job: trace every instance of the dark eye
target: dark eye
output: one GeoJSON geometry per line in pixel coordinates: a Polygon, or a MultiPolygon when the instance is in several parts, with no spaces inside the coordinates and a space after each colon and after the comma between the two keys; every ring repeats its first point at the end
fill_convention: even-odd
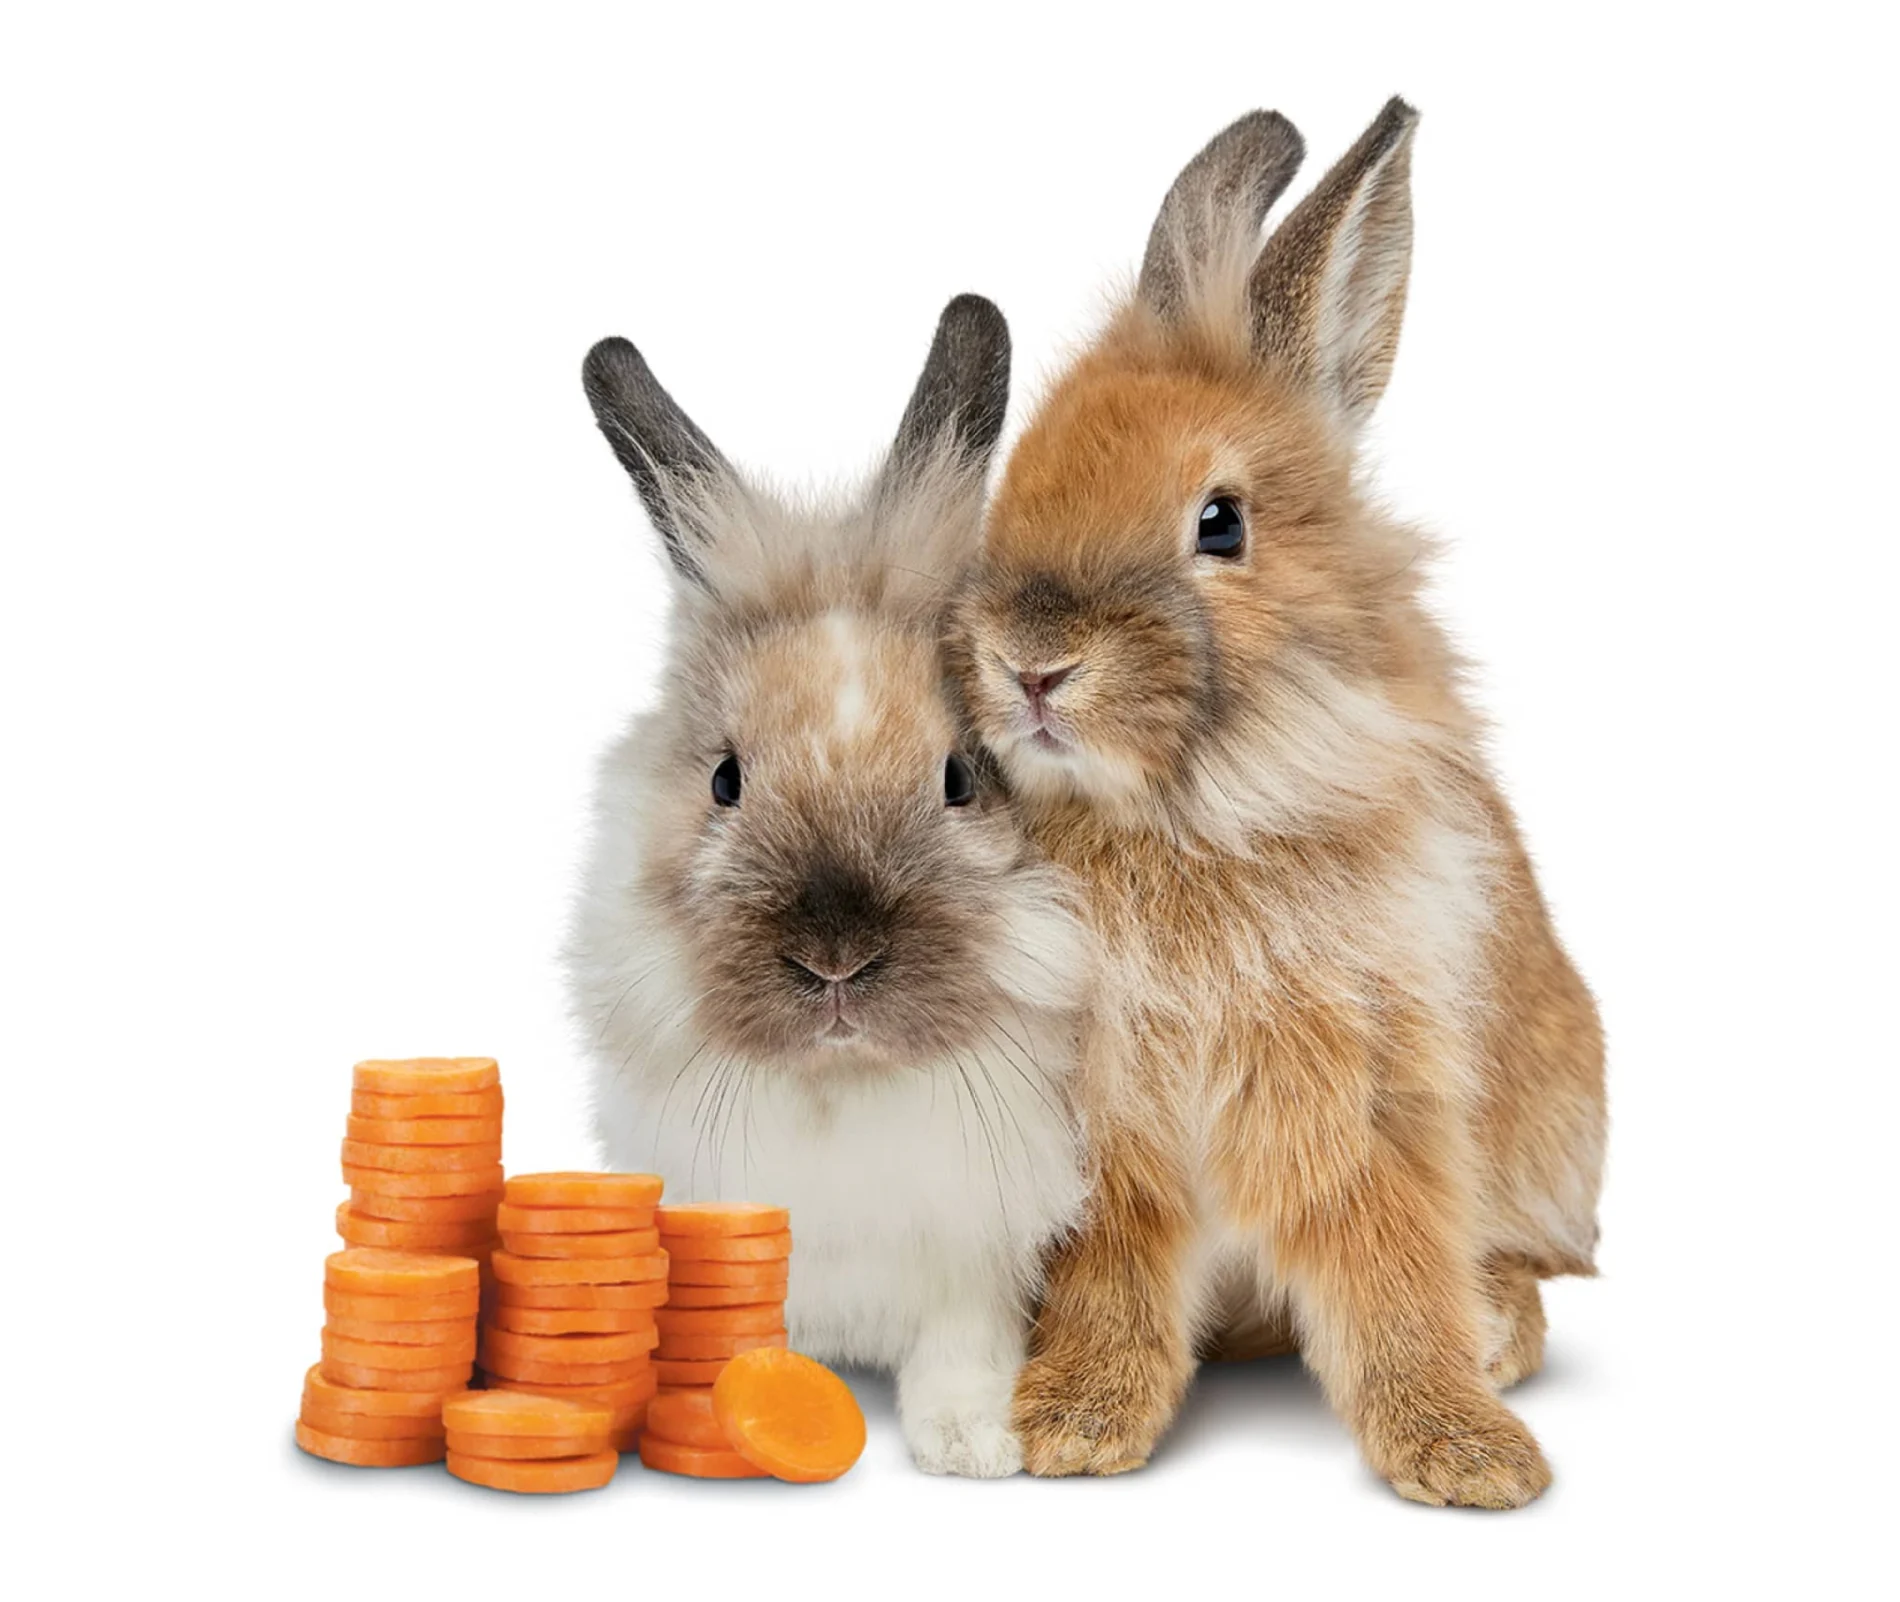
{"type": "Polygon", "coordinates": [[[975,781],[974,774],[968,762],[957,754],[951,754],[947,759],[944,772],[945,805],[951,807],[967,806],[975,797],[975,781]]]}
{"type": "Polygon", "coordinates": [[[722,807],[735,807],[739,805],[741,793],[741,771],[739,762],[735,755],[728,754],[714,769],[712,777],[712,793],[716,804],[722,807]]]}
{"type": "Polygon", "coordinates": [[[1207,502],[1199,516],[1197,553],[1225,557],[1234,557],[1241,553],[1245,540],[1245,521],[1238,506],[1232,498],[1220,495],[1207,502]]]}

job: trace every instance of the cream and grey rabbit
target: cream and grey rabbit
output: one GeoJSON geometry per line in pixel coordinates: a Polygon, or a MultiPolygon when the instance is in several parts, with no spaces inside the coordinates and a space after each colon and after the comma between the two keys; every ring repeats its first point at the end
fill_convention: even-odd
{"type": "Polygon", "coordinates": [[[969,295],[950,302],[887,461],[861,495],[819,511],[791,507],[739,476],[668,395],[631,344],[610,338],[589,353],[583,379],[602,431],[632,478],[669,557],[674,580],[671,650],[659,699],[607,753],[600,770],[592,850],[567,952],[573,995],[594,1056],[596,1127],[611,1164],[662,1173],[671,1198],[754,1198],[790,1206],[797,1244],[787,1307],[792,1344],[815,1357],[894,1370],[905,1441],[924,1470],[989,1477],[1017,1471],[1021,1455],[1008,1418],[1044,1247],[1074,1219],[1083,1190],[1064,1084],[1089,948],[1061,877],[1024,844],[996,778],[973,756],[947,698],[940,652],[944,600],[978,541],[986,470],[1004,419],[1010,358],[1006,325],[990,303],[969,295]]]}

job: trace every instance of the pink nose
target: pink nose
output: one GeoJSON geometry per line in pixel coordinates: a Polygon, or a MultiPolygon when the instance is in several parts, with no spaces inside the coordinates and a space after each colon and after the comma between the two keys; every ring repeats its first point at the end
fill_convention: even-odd
{"type": "Polygon", "coordinates": [[[1032,703],[1038,703],[1051,693],[1073,673],[1078,664],[1072,663],[1065,666],[1045,671],[1019,671],[1018,678],[1024,692],[1032,703]]]}

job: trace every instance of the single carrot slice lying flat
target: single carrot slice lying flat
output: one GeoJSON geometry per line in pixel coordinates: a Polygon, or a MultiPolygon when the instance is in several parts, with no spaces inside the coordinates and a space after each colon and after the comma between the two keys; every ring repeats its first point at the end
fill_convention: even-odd
{"type": "Polygon", "coordinates": [[[546,1363],[610,1363],[637,1358],[652,1350],[659,1339],[657,1329],[594,1335],[582,1334],[545,1336],[508,1331],[491,1324],[484,1331],[485,1353],[508,1354],[546,1363]]]}
{"type": "Polygon", "coordinates": [[[863,1415],[848,1386],[838,1375],[809,1358],[784,1350],[761,1349],[732,1358],[715,1384],[711,1401],[714,1413],[736,1453],[778,1478],[803,1483],[835,1479],[853,1467],[865,1447],[866,1431],[863,1415]]]}
{"type": "Polygon", "coordinates": [[[351,1202],[338,1204],[335,1216],[335,1229],[349,1244],[426,1253],[443,1250],[487,1248],[492,1244],[495,1231],[487,1220],[481,1218],[443,1223],[428,1223],[385,1219],[359,1214],[351,1202]]]}
{"type": "Polygon", "coordinates": [[[691,1203],[665,1205],[658,1210],[657,1226],[665,1236],[746,1236],[784,1233],[790,1228],[790,1212],[784,1207],[742,1202],[738,1203],[691,1203]]]}
{"type": "Polygon", "coordinates": [[[767,1472],[732,1450],[700,1447],[677,1443],[657,1436],[649,1430],[640,1435],[638,1450],[641,1461],[647,1467],[665,1472],[703,1478],[730,1479],[766,1478],[767,1472]]]}
{"type": "Polygon", "coordinates": [[[324,1295],[325,1310],[330,1316],[379,1323],[424,1323],[449,1320],[472,1320],[479,1311],[480,1289],[450,1292],[437,1296],[412,1296],[351,1293],[326,1284],[324,1295]]]}
{"type": "Polygon", "coordinates": [[[782,1284],[775,1288],[743,1285],[733,1286],[684,1284],[672,1280],[665,1306],[681,1310],[701,1310],[770,1307],[782,1309],[786,1286],[782,1284]]]}
{"type": "Polygon", "coordinates": [[[466,1327],[445,1341],[428,1344],[406,1344],[349,1337],[327,1326],[321,1331],[321,1350],[325,1358],[360,1368],[406,1370],[444,1369],[475,1360],[477,1340],[474,1331],[466,1327]]]}
{"type": "Polygon", "coordinates": [[[335,1385],[355,1389],[408,1392],[438,1396],[465,1388],[472,1376],[473,1361],[426,1369],[384,1369],[351,1364],[325,1356],[318,1365],[324,1377],[335,1385]]]}
{"type": "Polygon", "coordinates": [[[528,1335],[555,1336],[585,1334],[613,1334],[656,1330],[653,1309],[548,1309],[526,1308],[498,1302],[489,1318],[496,1329],[528,1335]]]}
{"type": "Polygon", "coordinates": [[[444,1395],[377,1390],[341,1385],[326,1378],[318,1365],[308,1370],[305,1377],[304,1398],[328,1410],[427,1420],[440,1420],[444,1395]]]}
{"type": "Polygon", "coordinates": [[[496,1298],[498,1305],[537,1309],[652,1309],[668,1301],[669,1286],[662,1278],[628,1284],[519,1285],[502,1282],[497,1287],[496,1298]]]}
{"type": "Polygon", "coordinates": [[[785,1293],[788,1282],[789,1266],[787,1262],[741,1263],[672,1259],[670,1253],[669,1279],[675,1284],[755,1288],[764,1294],[765,1299],[785,1293]]]}
{"type": "Polygon", "coordinates": [[[663,1359],[651,1359],[654,1374],[661,1385],[709,1385],[716,1381],[730,1359],[720,1358],[703,1360],[663,1359]]]}
{"type": "Polygon", "coordinates": [[[538,1461],[596,1455],[614,1448],[611,1430],[604,1429],[585,1436],[543,1437],[468,1434],[450,1430],[446,1436],[448,1450],[459,1455],[497,1460],[538,1461]]]}
{"type": "Polygon", "coordinates": [[[603,1403],[617,1411],[643,1405],[655,1395],[658,1383],[649,1366],[647,1371],[631,1379],[614,1382],[580,1384],[506,1379],[499,1388],[570,1401],[603,1403]]]}
{"type": "Polygon", "coordinates": [[[415,1418],[348,1412],[331,1409],[307,1393],[302,1400],[299,1421],[324,1434],[357,1440],[410,1440],[441,1439],[446,1432],[439,1418],[415,1418]]]}
{"type": "Polygon", "coordinates": [[[495,1118],[503,1114],[505,1104],[502,1089],[498,1085],[485,1090],[465,1093],[439,1092],[384,1094],[362,1090],[353,1090],[351,1110],[356,1117],[385,1119],[440,1118],[495,1118]]]}
{"type": "Polygon", "coordinates": [[[401,1173],[434,1173],[485,1170],[500,1163],[501,1149],[499,1139],[477,1143],[430,1146],[378,1143],[345,1138],[341,1145],[344,1167],[401,1173]]]}
{"type": "Polygon", "coordinates": [[[540,1174],[510,1175],[507,1181],[506,1199],[511,1205],[524,1206],[638,1209],[652,1209],[658,1204],[664,1185],[659,1176],[629,1173],[549,1172],[540,1174]]]}
{"type": "Polygon", "coordinates": [[[483,1369],[502,1380],[560,1384],[597,1385],[637,1380],[649,1371],[650,1360],[644,1356],[620,1361],[586,1364],[566,1361],[548,1362],[525,1358],[511,1352],[498,1352],[491,1349],[483,1353],[483,1369]]]}
{"type": "Polygon", "coordinates": [[[532,1233],[501,1230],[501,1239],[505,1248],[518,1256],[573,1259],[627,1258],[651,1255],[660,1249],[660,1236],[651,1229],[605,1233],[532,1233]]]}
{"type": "Polygon", "coordinates": [[[502,1136],[502,1120],[499,1116],[475,1118],[370,1119],[351,1114],[347,1124],[347,1136],[356,1141],[385,1144],[434,1146],[471,1145],[499,1142],[502,1136]]]}
{"type": "Polygon", "coordinates": [[[403,1467],[442,1461],[446,1455],[445,1439],[439,1436],[427,1438],[366,1440],[328,1434],[300,1421],[295,1426],[295,1443],[306,1453],[335,1462],[362,1467],[403,1467]]]}
{"type": "Polygon", "coordinates": [[[619,1464],[618,1454],[610,1449],[589,1456],[541,1461],[515,1461],[472,1457],[453,1452],[445,1454],[449,1472],[462,1480],[496,1489],[521,1493],[558,1493],[600,1488],[610,1482],[619,1464]]]}
{"type": "Polygon", "coordinates": [[[656,1210],[652,1208],[545,1207],[503,1202],[497,1212],[497,1223],[500,1228],[514,1232],[532,1234],[599,1233],[655,1228],[656,1210]]]}
{"type": "Polygon", "coordinates": [[[351,1248],[330,1255],[325,1262],[325,1284],[353,1294],[438,1297],[460,1291],[479,1290],[480,1266],[472,1259],[443,1255],[428,1255],[367,1248],[351,1248]]]}
{"type": "Polygon", "coordinates": [[[342,1168],[344,1181],[354,1189],[372,1190],[387,1197],[420,1198],[482,1194],[499,1198],[503,1183],[503,1172],[498,1159],[485,1166],[434,1173],[407,1173],[344,1162],[342,1168]]]}
{"type": "Polygon", "coordinates": [[[732,1449],[712,1409],[710,1388],[693,1392],[678,1391],[656,1396],[649,1405],[645,1428],[655,1435],[672,1443],[728,1451],[732,1449]]]}
{"type": "Polygon", "coordinates": [[[357,1216],[432,1225],[481,1222],[493,1231],[499,1191],[435,1197],[407,1197],[391,1195],[377,1190],[352,1187],[349,1205],[357,1216]]]}
{"type": "Polygon", "coordinates": [[[654,1351],[656,1358],[671,1361],[729,1358],[746,1351],[787,1345],[787,1332],[782,1328],[771,1332],[732,1334],[660,1334],[654,1351]]]}
{"type": "Polygon", "coordinates": [[[474,1316],[422,1321],[377,1321],[333,1314],[328,1314],[324,1326],[325,1330],[350,1340],[425,1348],[451,1345],[473,1334],[475,1326],[474,1316]]]}
{"type": "Polygon", "coordinates": [[[677,1262],[757,1263],[778,1261],[790,1257],[793,1238],[788,1230],[768,1234],[740,1236],[665,1236],[665,1248],[677,1262]]]}
{"type": "Polygon", "coordinates": [[[499,1085],[499,1068],[493,1058],[425,1058],[398,1060],[367,1060],[354,1065],[352,1089],[385,1095],[406,1094],[471,1094],[499,1085]]]}
{"type": "Polygon", "coordinates": [[[444,1428],[466,1434],[541,1438],[604,1434],[611,1425],[612,1406],[596,1400],[569,1400],[515,1390],[488,1390],[451,1397],[442,1404],[441,1415],[444,1428]]]}
{"type": "Polygon", "coordinates": [[[491,1259],[496,1278],[505,1284],[531,1286],[586,1284],[627,1284],[666,1279],[668,1260],[664,1253],[621,1258],[589,1259],[563,1259],[522,1257],[504,1250],[497,1250],[491,1259]]]}
{"type": "Polygon", "coordinates": [[[675,1307],[669,1297],[669,1304],[655,1311],[653,1320],[663,1337],[678,1335],[721,1335],[775,1332],[785,1329],[784,1309],[781,1301],[707,1308],[675,1307]]]}

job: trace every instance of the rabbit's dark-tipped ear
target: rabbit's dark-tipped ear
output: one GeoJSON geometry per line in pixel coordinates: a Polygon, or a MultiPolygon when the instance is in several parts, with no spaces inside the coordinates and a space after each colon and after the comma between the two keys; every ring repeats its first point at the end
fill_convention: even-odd
{"type": "Polygon", "coordinates": [[[692,532],[683,524],[683,510],[714,480],[731,479],[731,469],[714,446],[658,382],[638,350],[627,340],[613,336],[595,345],[583,363],[583,384],[601,430],[634,484],[677,569],[691,581],[704,582],[704,573],[694,554],[692,532]]]}
{"type": "Polygon", "coordinates": [[[1411,263],[1410,151],[1418,113],[1395,96],[1356,143],[1274,232],[1253,272],[1249,287],[1256,346],[1262,355],[1320,393],[1352,427],[1364,422],[1384,390],[1393,367],[1411,263]]]}
{"type": "Polygon", "coordinates": [[[942,312],[924,368],[903,416],[883,479],[887,488],[900,487],[907,477],[949,450],[960,465],[979,475],[986,471],[1004,424],[1007,409],[1011,350],[1007,324],[998,308],[982,296],[967,294],[954,298],[942,312]]]}
{"type": "Polygon", "coordinates": [[[1250,263],[1258,249],[1259,231],[1267,212],[1287,187],[1304,157],[1304,142],[1294,126],[1277,112],[1257,111],[1243,117],[1215,136],[1178,176],[1164,200],[1151,231],[1138,283],[1138,295],[1163,318],[1174,320],[1186,309],[1204,272],[1229,258],[1250,263]]]}

